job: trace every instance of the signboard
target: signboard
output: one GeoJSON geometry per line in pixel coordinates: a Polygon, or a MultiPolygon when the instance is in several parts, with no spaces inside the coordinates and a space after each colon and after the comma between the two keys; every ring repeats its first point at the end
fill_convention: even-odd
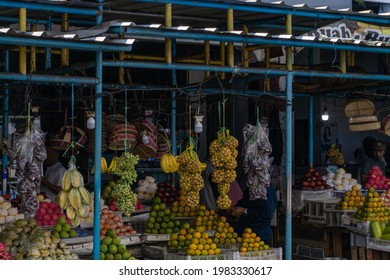
{"type": "Polygon", "coordinates": [[[390,42],[390,27],[379,26],[345,19],[344,19],[331,24],[306,33],[305,35],[311,36],[322,37],[335,38],[355,40],[360,40],[370,42],[390,42]]]}

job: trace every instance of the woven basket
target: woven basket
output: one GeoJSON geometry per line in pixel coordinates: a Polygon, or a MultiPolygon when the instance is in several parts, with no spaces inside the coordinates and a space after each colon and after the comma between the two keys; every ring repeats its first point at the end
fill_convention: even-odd
{"type": "Polygon", "coordinates": [[[349,124],[349,130],[352,131],[364,131],[377,130],[381,129],[381,123],[378,121],[374,122],[372,122],[353,124],[349,124]]]}
{"type": "Polygon", "coordinates": [[[111,150],[118,151],[122,151],[126,149],[130,149],[136,146],[137,143],[136,136],[132,134],[128,134],[120,133],[118,134],[114,134],[110,136],[109,141],[109,149],[111,150]]]}
{"type": "Polygon", "coordinates": [[[54,148],[60,150],[66,150],[71,142],[72,142],[72,132],[73,134],[73,140],[75,143],[74,149],[77,149],[82,147],[87,141],[87,137],[85,132],[81,129],[75,126],[63,126],[63,127],[59,129],[54,138],[50,140],[50,145],[54,148]]]}
{"type": "Polygon", "coordinates": [[[373,102],[367,99],[357,99],[359,100],[354,100],[348,103],[346,106],[344,111],[346,116],[349,118],[361,117],[366,116],[371,116],[376,115],[376,111],[373,102]]]}
{"type": "Polygon", "coordinates": [[[371,116],[367,116],[357,117],[349,118],[348,120],[349,124],[354,124],[365,123],[376,122],[378,121],[378,117],[377,115],[373,115],[371,116]]]}
{"type": "Polygon", "coordinates": [[[132,152],[134,155],[138,155],[140,159],[144,161],[149,159],[150,158],[155,158],[156,156],[157,151],[157,147],[151,143],[150,143],[146,145],[144,144],[140,144],[136,145],[132,152]]]}

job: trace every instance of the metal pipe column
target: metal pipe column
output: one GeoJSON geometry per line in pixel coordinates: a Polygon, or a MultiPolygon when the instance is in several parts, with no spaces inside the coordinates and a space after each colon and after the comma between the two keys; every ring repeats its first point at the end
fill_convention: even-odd
{"type": "Polygon", "coordinates": [[[313,155],[314,151],[314,120],[314,98],[315,97],[311,96],[309,98],[309,152],[309,166],[313,167],[314,159],[313,155]]]}
{"type": "MultiPolygon", "coordinates": [[[[45,49],[45,70],[47,70],[51,68],[51,48],[47,47],[45,49]]],[[[45,26],[45,30],[47,31],[51,31],[52,29],[52,27],[51,16],[49,16],[48,20],[45,26]]]]}
{"type": "MultiPolygon", "coordinates": [[[[101,188],[101,148],[102,140],[101,142],[102,128],[102,83],[103,73],[102,69],[103,55],[102,51],[96,51],[96,77],[99,81],[95,88],[95,118],[96,128],[95,126],[94,165],[95,170],[94,177],[94,218],[93,241],[93,260],[100,260],[100,210],[101,188]]],[[[105,0],[96,0],[99,4],[98,9],[99,12],[96,18],[96,23],[97,25],[101,24],[103,20],[102,16],[103,2],[105,0]]]]}
{"type": "Polygon", "coordinates": [[[286,194],[286,218],[285,241],[285,260],[292,260],[292,198],[292,122],[292,87],[293,75],[291,71],[287,75],[286,100],[286,186],[287,190],[286,194]]]}
{"type": "MultiPolygon", "coordinates": [[[[293,97],[292,88],[293,77],[292,70],[292,47],[286,47],[286,67],[288,71],[287,77],[286,96],[286,191],[286,212],[285,247],[285,260],[292,260],[292,161],[293,163],[292,155],[293,151],[292,150],[293,147],[292,142],[292,127],[293,123],[292,114],[292,95],[293,97]]],[[[292,15],[286,15],[286,34],[292,34],[292,15]]]]}
{"type": "MultiPolygon", "coordinates": [[[[9,87],[8,83],[5,83],[3,103],[3,120],[2,135],[3,141],[2,146],[3,144],[2,165],[2,193],[5,194],[7,193],[7,186],[8,172],[7,168],[8,164],[8,150],[6,147],[8,143],[8,134],[9,112],[9,87]]],[[[4,61],[4,71],[8,72],[9,70],[9,50],[5,50],[4,61]]]]}
{"type": "MultiPolygon", "coordinates": [[[[27,72],[27,61],[26,63],[27,51],[26,46],[20,46],[19,49],[19,72],[22,74],[26,74],[27,72]]],[[[19,11],[19,28],[21,32],[26,32],[26,8],[20,8],[19,11]]]]}

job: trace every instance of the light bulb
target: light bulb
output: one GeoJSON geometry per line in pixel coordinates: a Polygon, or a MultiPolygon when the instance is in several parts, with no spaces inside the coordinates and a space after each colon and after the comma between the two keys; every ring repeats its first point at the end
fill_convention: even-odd
{"type": "Polygon", "coordinates": [[[90,129],[94,129],[95,127],[95,119],[93,117],[89,117],[87,120],[87,128],[90,129]]]}
{"type": "Polygon", "coordinates": [[[324,111],[321,116],[321,118],[323,121],[327,121],[329,119],[329,115],[327,111],[327,107],[324,107],[324,111]]]}
{"type": "Polygon", "coordinates": [[[146,134],[145,133],[142,137],[142,140],[143,144],[147,145],[148,144],[150,143],[150,139],[148,135],[146,134]]]}
{"type": "Polygon", "coordinates": [[[201,133],[203,130],[203,126],[201,122],[198,121],[195,123],[194,130],[196,133],[201,133]]]}

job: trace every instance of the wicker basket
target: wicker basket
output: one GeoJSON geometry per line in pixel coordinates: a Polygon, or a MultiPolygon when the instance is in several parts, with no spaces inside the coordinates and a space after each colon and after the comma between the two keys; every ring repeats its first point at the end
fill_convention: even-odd
{"type": "Polygon", "coordinates": [[[380,130],[381,128],[381,123],[378,121],[374,122],[372,122],[353,124],[349,124],[349,130],[352,131],[365,131],[376,130],[380,130]]]}
{"type": "Polygon", "coordinates": [[[352,118],[366,116],[371,116],[376,115],[376,111],[373,102],[367,99],[359,99],[351,101],[347,104],[344,111],[346,116],[349,118],[352,118]]]}
{"type": "Polygon", "coordinates": [[[54,148],[60,150],[66,150],[73,140],[75,143],[74,149],[77,149],[82,147],[87,141],[87,137],[85,132],[81,129],[75,126],[63,126],[63,127],[59,129],[59,130],[54,138],[50,140],[50,145],[54,148]]]}

